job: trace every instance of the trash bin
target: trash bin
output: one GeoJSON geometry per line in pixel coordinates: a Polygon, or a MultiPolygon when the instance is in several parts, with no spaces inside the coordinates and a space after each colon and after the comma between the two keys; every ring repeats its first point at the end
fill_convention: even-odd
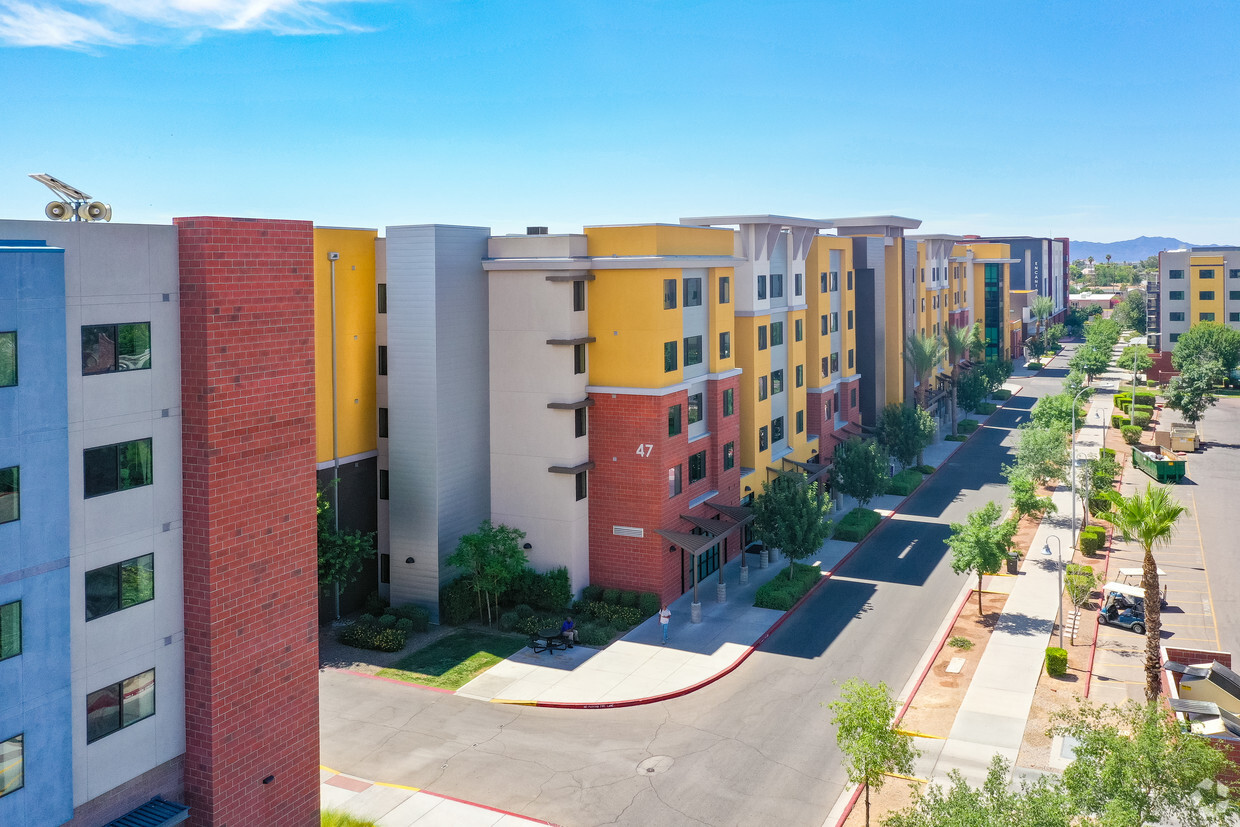
{"type": "Polygon", "coordinates": [[[1019,565],[1020,557],[1018,553],[1010,552],[1008,555],[1006,567],[1008,574],[1012,574],[1014,575],[1019,573],[1019,565]]]}

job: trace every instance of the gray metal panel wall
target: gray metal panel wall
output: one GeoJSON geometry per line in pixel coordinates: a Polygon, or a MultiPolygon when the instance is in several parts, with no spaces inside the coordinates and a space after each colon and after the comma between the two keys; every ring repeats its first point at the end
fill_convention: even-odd
{"type": "Polygon", "coordinates": [[[874,423],[886,397],[885,353],[886,337],[884,308],[886,300],[885,279],[884,238],[879,237],[854,237],[853,244],[855,287],[857,371],[861,376],[859,403],[862,422],[868,426],[874,423]]]}
{"type": "Polygon", "coordinates": [[[486,253],[487,228],[424,225],[387,228],[389,465],[390,550],[392,562],[391,600],[395,604],[414,602],[427,607],[438,622],[438,589],[451,574],[441,561],[454,550],[457,540],[489,516],[489,445],[487,285],[481,262],[486,253]]]}

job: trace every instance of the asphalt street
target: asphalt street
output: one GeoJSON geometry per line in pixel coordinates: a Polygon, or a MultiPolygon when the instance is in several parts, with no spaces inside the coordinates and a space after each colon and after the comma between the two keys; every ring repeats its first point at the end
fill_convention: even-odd
{"type": "Polygon", "coordinates": [[[669,702],[616,710],[560,710],[490,704],[335,672],[321,673],[322,763],[335,770],[391,783],[410,785],[566,825],[763,824],[820,826],[846,784],[826,704],[838,696],[838,683],[852,676],[885,681],[896,693],[903,687],[965,581],[951,571],[945,544],[950,524],[992,499],[1007,507],[1000,466],[1011,461],[1012,429],[1025,419],[1037,395],[1059,392],[1064,370],[1047,370],[1039,377],[1020,380],[1026,389],[959,450],[854,557],[734,673],[692,694],[669,702]]]}

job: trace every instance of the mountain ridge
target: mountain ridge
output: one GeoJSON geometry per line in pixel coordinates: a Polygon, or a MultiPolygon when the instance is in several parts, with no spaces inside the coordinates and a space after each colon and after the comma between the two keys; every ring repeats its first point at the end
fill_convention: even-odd
{"type": "Polygon", "coordinates": [[[1166,250],[1200,247],[1234,246],[1222,244],[1194,244],[1170,237],[1161,237],[1140,236],[1132,239],[1112,242],[1096,242],[1071,240],[1069,250],[1072,260],[1086,260],[1092,255],[1096,262],[1106,261],[1106,256],[1110,253],[1112,263],[1135,263],[1166,250]]]}

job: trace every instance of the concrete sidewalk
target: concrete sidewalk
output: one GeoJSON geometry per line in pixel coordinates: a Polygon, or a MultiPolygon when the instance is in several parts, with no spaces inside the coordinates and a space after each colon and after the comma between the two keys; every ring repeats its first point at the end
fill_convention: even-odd
{"type": "MultiPolygon", "coordinates": [[[[757,589],[784,570],[785,563],[775,552],[766,570],[749,561],[748,584],[740,585],[740,561],[736,558],[721,569],[726,594],[723,602],[717,601],[718,574],[698,586],[703,622],[696,624],[689,622],[692,591],[670,604],[672,618],[668,644],[663,646],[657,617],[648,619],[619,640],[602,650],[579,646],[567,651],[534,653],[526,647],[462,687],[456,694],[484,701],[591,708],[637,704],[672,698],[689,692],[724,675],[740,664],[786,613],[752,606],[757,589]]],[[[814,560],[826,574],[834,570],[859,544],[827,539],[814,560]]],[[[938,467],[963,443],[943,440],[941,435],[924,453],[924,463],[938,467]]],[[[868,506],[888,518],[907,498],[886,495],[873,500],[868,506]]],[[[836,520],[858,504],[844,496],[839,508],[831,513],[836,520]]],[[[1021,385],[1009,383],[1005,388],[1016,394],[1021,385]]],[[[982,423],[989,417],[973,416],[982,423]]]]}
{"type": "Polygon", "coordinates": [[[502,827],[526,827],[551,823],[427,792],[417,788],[373,782],[320,768],[320,808],[344,811],[356,817],[371,820],[381,827],[502,827]]]}

